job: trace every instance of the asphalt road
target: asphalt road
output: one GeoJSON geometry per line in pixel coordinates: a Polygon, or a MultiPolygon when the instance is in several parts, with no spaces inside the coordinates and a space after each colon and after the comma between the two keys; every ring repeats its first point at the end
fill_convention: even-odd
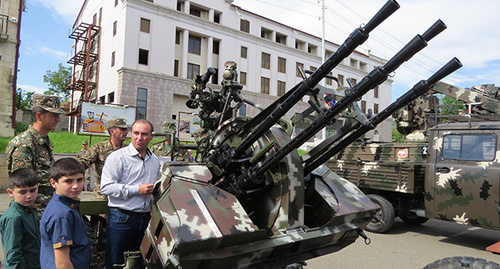
{"type": "Polygon", "coordinates": [[[306,269],[321,268],[343,268],[347,269],[372,268],[422,268],[426,265],[439,259],[455,256],[467,256],[486,259],[500,264],[500,255],[486,251],[485,247],[500,241],[500,231],[496,231],[460,225],[443,221],[431,220],[419,226],[408,225],[397,219],[392,229],[385,234],[366,233],[371,240],[371,245],[366,245],[361,237],[351,245],[338,252],[307,261],[306,269]]]}

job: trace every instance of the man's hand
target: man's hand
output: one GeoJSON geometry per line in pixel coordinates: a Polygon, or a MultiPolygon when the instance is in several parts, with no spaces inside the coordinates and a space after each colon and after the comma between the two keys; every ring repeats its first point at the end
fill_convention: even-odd
{"type": "Polygon", "coordinates": [[[139,187],[139,194],[142,195],[151,195],[153,190],[154,184],[150,184],[144,183],[146,184],[141,184],[139,187]]]}

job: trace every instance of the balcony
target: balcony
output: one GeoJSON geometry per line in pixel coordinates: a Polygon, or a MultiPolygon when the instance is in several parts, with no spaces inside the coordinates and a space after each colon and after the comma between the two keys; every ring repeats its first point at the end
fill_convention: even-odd
{"type": "Polygon", "coordinates": [[[8,32],[8,21],[9,17],[6,15],[0,14],[0,41],[6,41],[8,38],[9,37],[8,32]]]}

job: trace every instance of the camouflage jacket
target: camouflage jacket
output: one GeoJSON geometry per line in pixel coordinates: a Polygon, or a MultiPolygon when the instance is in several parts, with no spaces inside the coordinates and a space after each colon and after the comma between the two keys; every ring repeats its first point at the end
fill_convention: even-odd
{"type": "MultiPolygon", "coordinates": [[[[100,193],[100,183],[102,171],[104,164],[105,160],[109,155],[111,153],[120,148],[116,148],[112,145],[111,140],[105,140],[107,141],[100,142],[91,146],[88,151],[83,154],[83,156],[77,156],[77,158],[85,167],[85,169],[89,168],[93,164],[95,164],[95,171],[96,179],[94,192],[100,193]]],[[[122,143],[122,148],[128,145],[123,144],[122,143]]]]}
{"type": "MultiPolygon", "coordinates": [[[[160,157],[171,156],[171,153],[172,149],[171,145],[165,143],[165,141],[163,141],[152,145],[151,150],[156,156],[160,157]]],[[[175,155],[175,161],[186,161],[186,162],[190,160],[189,157],[190,156],[187,150],[185,149],[180,149],[175,155]]],[[[176,144],[180,144],[179,139],[175,138],[177,140],[176,144]]]]}
{"type": "Polygon", "coordinates": [[[50,169],[54,161],[52,152],[54,147],[48,136],[43,137],[37,130],[30,126],[29,129],[12,139],[9,143],[6,149],[6,157],[7,167],[9,174],[14,171],[20,168],[30,168],[34,170],[38,176],[41,186],[50,187],[50,169]]]}

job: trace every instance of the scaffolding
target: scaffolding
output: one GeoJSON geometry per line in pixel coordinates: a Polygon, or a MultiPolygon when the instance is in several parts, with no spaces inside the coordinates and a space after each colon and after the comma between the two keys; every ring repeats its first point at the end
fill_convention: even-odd
{"type": "Polygon", "coordinates": [[[66,88],[72,91],[71,99],[70,116],[79,116],[82,102],[96,102],[97,98],[98,72],[99,65],[100,35],[100,27],[93,24],[81,23],[68,37],[75,40],[73,57],[67,62],[73,65],[71,81],[66,88]],[[74,100],[75,94],[76,91],[81,92],[79,100],[74,100]]]}

